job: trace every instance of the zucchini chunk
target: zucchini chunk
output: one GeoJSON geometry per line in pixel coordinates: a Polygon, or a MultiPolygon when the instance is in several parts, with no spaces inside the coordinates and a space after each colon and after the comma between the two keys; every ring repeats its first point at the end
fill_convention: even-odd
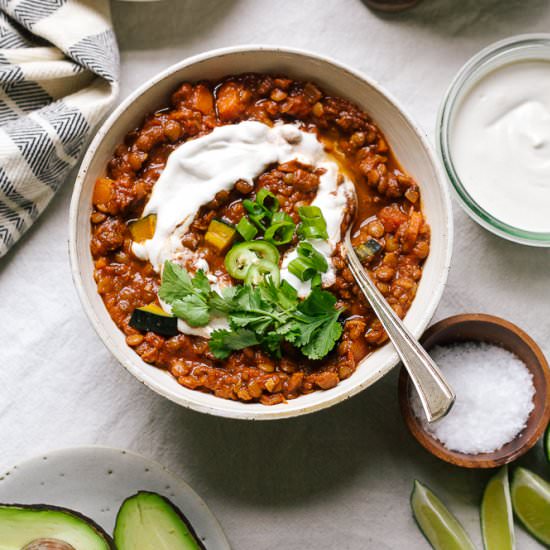
{"type": "Polygon", "coordinates": [[[376,240],[370,237],[366,242],[359,245],[354,249],[358,257],[361,262],[367,261],[373,258],[376,254],[380,252],[383,246],[376,240]]]}
{"type": "Polygon", "coordinates": [[[177,322],[177,318],[168,314],[160,307],[153,303],[143,307],[136,308],[132,314],[129,324],[134,328],[144,331],[149,331],[166,336],[174,336],[178,334],[177,322]]]}

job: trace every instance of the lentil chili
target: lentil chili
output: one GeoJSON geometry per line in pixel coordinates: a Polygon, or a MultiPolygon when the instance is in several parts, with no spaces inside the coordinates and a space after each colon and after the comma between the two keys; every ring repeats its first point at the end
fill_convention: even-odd
{"type": "MultiPolygon", "coordinates": [[[[354,246],[368,245],[364,263],[382,293],[400,317],[404,317],[414,298],[424,262],[429,253],[430,231],[421,211],[419,186],[400,167],[381,132],[364,112],[347,100],[327,95],[314,84],[271,75],[248,74],[229,77],[215,82],[184,83],[172,94],[170,106],[147,116],[141,126],[127,135],[124,142],[117,147],[104,176],[97,181],[93,196],[91,252],[95,263],[94,275],[98,290],[113,320],[126,335],[126,341],[146,362],[169,371],[184,387],[212,393],[223,398],[273,405],[319,389],[326,390],[352,375],[361,359],[386,342],[387,336],[362,295],[337,248],[333,257],[337,280],[329,289],[345,309],[343,334],[335,349],[321,361],[310,361],[289,345],[279,361],[256,347],[233,352],[227,360],[218,360],[210,353],[207,339],[184,334],[168,337],[138,330],[128,325],[133,309],[156,302],[160,280],[150,263],[139,260],[132,253],[129,223],[140,217],[147,199],[171,152],[183,142],[208,133],[217,126],[251,120],[271,125],[279,121],[298,123],[305,131],[315,132],[356,186],[358,209],[353,239],[354,246]]],[[[245,213],[242,201],[263,187],[277,196],[282,210],[299,223],[297,208],[312,202],[319,184],[319,171],[294,161],[270,167],[251,184],[243,180],[237,181],[231,192],[221,191],[200,209],[183,240],[185,246],[203,256],[219,279],[231,280],[223,265],[224,255],[205,242],[203,235],[214,218],[236,225],[245,213]]],[[[351,216],[348,212],[343,225],[349,225],[351,216]]]]}

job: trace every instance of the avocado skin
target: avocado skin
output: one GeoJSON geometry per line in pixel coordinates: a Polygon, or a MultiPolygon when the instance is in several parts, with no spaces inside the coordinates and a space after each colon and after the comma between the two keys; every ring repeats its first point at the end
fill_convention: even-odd
{"type": "MultiPolygon", "coordinates": [[[[43,504],[14,504],[0,503],[0,513],[5,510],[17,511],[17,510],[29,512],[56,512],[70,517],[83,522],[94,531],[99,540],[105,543],[110,550],[117,550],[113,540],[98,524],[88,517],[74,510],[67,508],[58,506],[43,504]]],[[[0,521],[0,541],[2,536],[2,527],[0,521]]]]}
{"type": "Polygon", "coordinates": [[[168,511],[174,512],[178,519],[183,525],[185,529],[193,539],[195,545],[187,541],[181,543],[186,545],[181,547],[191,549],[196,548],[199,550],[207,550],[203,543],[196,533],[193,527],[184,513],[167,498],[157,493],[146,491],[140,491],[124,500],[118,512],[113,535],[115,544],[117,550],[137,550],[135,546],[127,545],[124,539],[124,533],[121,526],[122,520],[126,507],[133,501],[143,498],[152,498],[157,499],[158,503],[167,508],[168,511]]]}

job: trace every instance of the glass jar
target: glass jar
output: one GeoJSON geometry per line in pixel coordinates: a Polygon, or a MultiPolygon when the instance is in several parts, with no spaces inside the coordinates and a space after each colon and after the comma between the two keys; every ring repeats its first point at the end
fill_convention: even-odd
{"type": "Polygon", "coordinates": [[[535,246],[550,247],[550,234],[523,230],[498,219],[474,200],[461,181],[454,164],[451,145],[451,136],[455,115],[460,105],[461,101],[472,88],[489,73],[512,62],[538,60],[550,61],[550,34],[531,34],[512,37],[495,43],[482,50],[468,61],[458,72],[445,95],[437,117],[436,136],[437,148],[447,174],[461,205],[469,216],[486,229],[502,237],[515,242],[535,246]]]}

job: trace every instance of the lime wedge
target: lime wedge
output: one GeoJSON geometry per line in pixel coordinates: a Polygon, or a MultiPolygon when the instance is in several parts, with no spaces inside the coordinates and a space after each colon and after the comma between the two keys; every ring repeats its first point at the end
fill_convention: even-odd
{"type": "Polygon", "coordinates": [[[530,534],[546,545],[550,545],[550,484],[540,477],[532,472],[524,468],[519,467],[515,470],[511,486],[512,505],[516,515],[530,534]]]}
{"type": "Polygon", "coordinates": [[[508,470],[506,465],[500,471],[489,480],[485,489],[481,505],[481,523],[484,546],[485,550],[515,550],[515,541],[512,506],[511,507],[510,491],[508,479],[508,470]]]}
{"type": "Polygon", "coordinates": [[[550,462],[550,423],[546,428],[543,445],[547,461],[550,462]]]}
{"type": "Polygon", "coordinates": [[[426,486],[415,480],[411,497],[411,505],[414,517],[420,529],[428,541],[435,550],[475,550],[475,547],[462,526],[459,522],[447,509],[444,505],[426,486]]]}

